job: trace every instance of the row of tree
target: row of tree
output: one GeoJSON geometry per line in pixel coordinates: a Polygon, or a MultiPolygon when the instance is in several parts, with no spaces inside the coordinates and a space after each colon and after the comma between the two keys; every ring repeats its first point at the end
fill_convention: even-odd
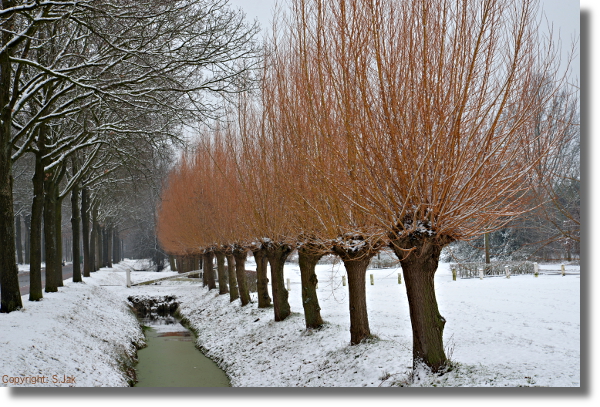
{"type": "MultiPolygon", "coordinates": [[[[46,258],[46,292],[56,291],[62,283],[61,258],[61,207],[67,196],[71,200],[73,256],[79,258],[80,240],[84,259],[83,269],[74,261],[73,280],[77,282],[99,266],[94,260],[102,251],[108,264],[113,229],[125,227],[120,222],[136,218],[123,203],[145,179],[156,182],[175,145],[181,141],[186,128],[217,115],[217,100],[252,85],[252,73],[259,58],[260,49],[254,37],[259,27],[246,23],[241,12],[230,9],[226,0],[129,1],[117,0],[2,0],[0,10],[0,239],[0,312],[10,312],[22,307],[15,253],[15,212],[26,216],[29,236],[30,270],[30,300],[42,299],[41,268],[41,237],[43,232],[46,258]],[[16,189],[13,174],[15,170],[31,179],[30,187],[16,189]],[[98,248],[103,227],[106,244],[103,251],[98,248]]],[[[145,190],[154,198],[159,195],[151,181],[145,190]]]]}
{"type": "MultiPolygon", "coordinates": [[[[325,253],[340,256],[348,276],[351,345],[370,337],[365,291],[365,275],[370,259],[384,248],[391,248],[400,262],[406,283],[412,327],[414,367],[423,363],[435,371],[443,370],[448,363],[443,344],[444,318],[439,313],[433,281],[443,246],[497,230],[534,207],[535,192],[549,183],[548,164],[563,147],[577,119],[572,103],[577,94],[558,73],[555,46],[539,38],[538,2],[530,0],[452,1],[425,0],[402,2],[389,0],[290,0],[290,13],[277,16],[272,37],[267,41],[260,93],[241,95],[227,120],[203,131],[195,148],[185,154],[166,182],[158,217],[158,236],[167,253],[180,256],[234,256],[238,269],[250,250],[257,260],[259,308],[269,306],[266,260],[269,264],[275,322],[291,314],[283,279],[283,264],[292,251],[298,251],[302,280],[302,295],[307,328],[322,325],[316,293],[315,264],[325,253]]],[[[238,272],[238,286],[244,280],[238,272]]]]}

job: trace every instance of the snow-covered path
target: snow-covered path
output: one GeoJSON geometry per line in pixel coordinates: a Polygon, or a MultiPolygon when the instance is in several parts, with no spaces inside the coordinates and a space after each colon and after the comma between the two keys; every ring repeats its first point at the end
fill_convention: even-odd
{"type": "MultiPolygon", "coordinates": [[[[398,285],[396,269],[369,270],[374,276],[375,285],[367,285],[367,301],[371,331],[378,339],[358,346],[349,346],[349,325],[347,287],[342,286],[343,266],[318,265],[319,299],[326,327],[318,331],[307,331],[304,327],[300,291],[300,273],[297,265],[286,263],[285,278],[290,280],[290,301],[292,315],[283,322],[273,322],[272,309],[258,309],[255,302],[245,307],[189,281],[125,288],[125,268],[133,266],[129,260],[110,269],[103,269],[85,280],[85,284],[66,283],[59,293],[47,294],[41,302],[31,303],[24,298],[24,310],[0,315],[0,376],[15,377],[47,376],[49,382],[35,385],[57,386],[51,379],[52,375],[76,377],[75,386],[127,386],[126,377],[120,372],[118,358],[134,351],[133,343],[143,340],[136,319],[128,312],[125,302],[128,295],[176,295],[181,305],[181,312],[199,334],[198,342],[209,356],[218,361],[230,377],[234,386],[462,386],[538,386],[571,387],[580,385],[580,276],[514,276],[509,279],[499,277],[453,281],[447,264],[441,264],[436,276],[436,289],[441,313],[446,318],[445,343],[458,368],[443,376],[422,375],[412,384],[408,377],[411,364],[411,332],[404,284],[398,285]]],[[[132,279],[136,282],[162,277],[173,273],[133,272],[132,279]]],[[[15,383],[0,383],[3,387],[15,383]]]]}

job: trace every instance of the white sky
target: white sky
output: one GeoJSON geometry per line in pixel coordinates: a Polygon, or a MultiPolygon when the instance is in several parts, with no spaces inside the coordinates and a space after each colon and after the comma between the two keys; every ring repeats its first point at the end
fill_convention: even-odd
{"type": "MultiPolygon", "coordinates": [[[[559,32],[562,40],[564,52],[568,52],[573,39],[577,39],[579,35],[579,20],[580,4],[579,0],[540,0],[540,4],[543,8],[550,24],[554,24],[554,30],[555,34],[559,32]]],[[[287,0],[228,0],[234,7],[243,9],[250,20],[257,19],[263,28],[269,29],[272,15],[272,11],[276,3],[285,4],[287,0]]],[[[571,71],[574,78],[579,78],[579,60],[578,55],[573,62],[571,71]]],[[[598,0],[582,0],[583,7],[587,3],[589,7],[594,3],[598,3],[598,0]]]]}
{"type": "MultiPolygon", "coordinates": [[[[263,28],[270,27],[270,22],[272,14],[272,10],[277,0],[229,0],[229,3],[235,7],[243,9],[250,20],[258,19],[258,20],[263,28]]],[[[281,0],[278,2],[282,4],[281,0]]]]}
{"type": "MultiPolygon", "coordinates": [[[[554,33],[559,33],[563,44],[563,53],[567,53],[570,49],[573,41],[577,41],[577,51],[579,48],[580,21],[580,0],[541,0],[540,2],[548,19],[548,22],[554,26],[554,33]]],[[[580,65],[579,62],[579,56],[578,54],[572,62],[571,75],[576,78],[579,78],[580,65]]],[[[581,5],[585,5],[586,1],[584,0],[581,5]]],[[[588,5],[594,1],[587,1],[588,5]]]]}

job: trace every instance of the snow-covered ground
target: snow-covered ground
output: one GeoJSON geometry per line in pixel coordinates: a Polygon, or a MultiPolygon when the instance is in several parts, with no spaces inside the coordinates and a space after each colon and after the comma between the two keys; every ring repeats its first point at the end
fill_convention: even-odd
{"type": "Polygon", "coordinates": [[[300,274],[298,266],[286,264],[286,278],[290,279],[290,303],[293,315],[284,322],[272,322],[272,310],[257,309],[255,305],[243,309],[237,302],[230,305],[227,297],[204,291],[181,291],[182,311],[199,332],[199,342],[210,356],[220,361],[236,386],[388,386],[392,385],[433,386],[554,386],[567,387],[580,385],[580,355],[579,276],[513,276],[509,279],[493,278],[452,281],[447,264],[441,264],[436,276],[436,289],[441,313],[446,318],[445,341],[452,359],[459,364],[456,370],[443,376],[423,376],[411,384],[409,377],[411,362],[412,337],[405,288],[398,284],[398,269],[369,270],[374,276],[374,285],[367,285],[367,300],[371,332],[379,338],[375,342],[349,347],[349,324],[347,287],[342,286],[343,266],[318,265],[319,295],[322,317],[328,324],[321,331],[305,331],[300,292],[300,274]]]}
{"type": "MultiPolygon", "coordinates": [[[[421,374],[412,383],[409,377],[411,362],[411,331],[404,284],[399,285],[397,269],[369,270],[374,276],[374,285],[367,284],[367,301],[371,331],[378,339],[356,346],[349,346],[348,288],[342,285],[343,265],[318,265],[319,299],[326,327],[318,331],[307,331],[304,327],[300,290],[300,273],[297,265],[287,263],[284,277],[289,280],[292,315],[283,322],[273,322],[273,309],[258,309],[256,302],[245,307],[195,283],[170,281],[155,285],[125,287],[125,269],[140,269],[131,260],[95,273],[82,284],[67,282],[58,293],[46,294],[43,301],[31,303],[24,296],[24,310],[0,315],[0,374],[5,381],[10,378],[47,377],[47,382],[34,385],[127,386],[127,378],[121,370],[124,356],[135,351],[134,344],[143,341],[142,333],[125,304],[128,295],[175,295],[181,304],[181,312],[198,332],[198,344],[224,368],[234,386],[382,386],[531,386],[580,387],[580,279],[578,275],[513,276],[509,279],[496,277],[453,281],[447,264],[441,264],[436,276],[436,289],[441,313],[446,319],[445,340],[449,355],[457,366],[455,370],[442,376],[421,374]],[[73,376],[76,383],[53,383],[64,379],[73,376]]],[[[168,272],[132,272],[133,283],[176,274],[168,272]]],[[[250,260],[248,269],[255,267],[250,260]]]]}
{"type": "MultiPolygon", "coordinates": [[[[28,264],[18,264],[18,270],[19,274],[24,273],[28,273],[30,270],[30,265],[28,264]]],[[[45,268],[45,263],[42,263],[40,267],[45,268]]]]}
{"type": "Polygon", "coordinates": [[[121,371],[121,364],[126,361],[126,356],[135,356],[136,349],[134,343],[143,344],[143,335],[135,317],[124,302],[122,293],[110,285],[123,283],[125,266],[115,265],[115,269],[105,269],[84,280],[84,284],[74,284],[71,279],[65,281],[65,286],[56,293],[44,293],[44,300],[37,302],[30,302],[27,295],[23,296],[23,308],[19,311],[0,315],[0,386],[22,385],[27,386],[128,386],[127,378],[121,371]]]}

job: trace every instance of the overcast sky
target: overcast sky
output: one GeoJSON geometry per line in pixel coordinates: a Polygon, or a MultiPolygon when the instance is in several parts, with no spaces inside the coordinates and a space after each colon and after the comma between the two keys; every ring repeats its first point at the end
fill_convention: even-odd
{"type": "MultiPolygon", "coordinates": [[[[554,24],[554,31],[560,33],[564,49],[570,48],[571,40],[579,37],[579,0],[540,0],[540,3],[543,8],[550,23],[554,24]]],[[[250,20],[258,19],[263,28],[269,28],[272,14],[272,10],[277,1],[280,4],[287,2],[284,0],[229,0],[234,7],[243,9],[250,20]]],[[[572,66],[572,71],[575,77],[579,77],[579,60],[577,57],[572,66]]],[[[582,0],[582,6],[589,7],[594,3],[598,3],[598,0],[582,0]]]]}

